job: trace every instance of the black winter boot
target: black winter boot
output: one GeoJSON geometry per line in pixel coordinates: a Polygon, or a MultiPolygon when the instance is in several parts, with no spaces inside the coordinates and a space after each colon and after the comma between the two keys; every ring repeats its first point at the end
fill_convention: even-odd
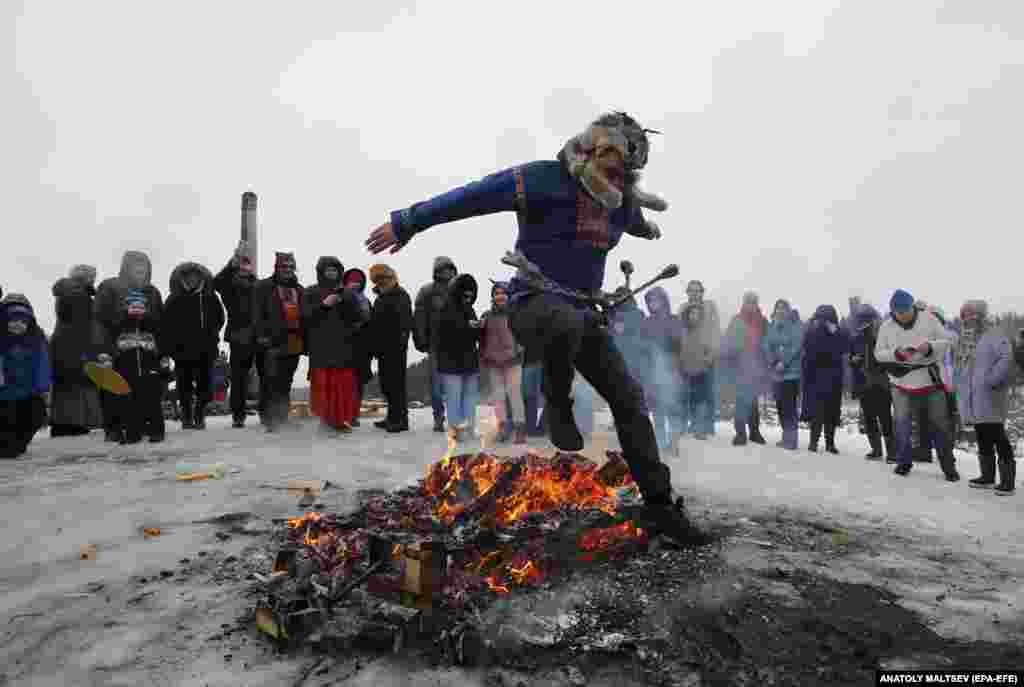
{"type": "Polygon", "coordinates": [[[881,460],[883,456],[882,449],[882,444],[880,436],[877,434],[869,434],[868,438],[871,450],[865,456],[866,459],[876,461],[881,460]]]}
{"type": "Polygon", "coordinates": [[[549,400],[545,407],[547,412],[546,418],[549,424],[551,441],[560,450],[570,452],[578,452],[584,448],[584,440],[576,424],[573,414],[573,399],[566,399],[557,405],[549,400]]]}
{"type": "Polygon", "coordinates": [[[818,452],[818,445],[822,430],[822,425],[818,422],[812,420],[811,425],[810,441],[807,449],[811,452],[818,452]]]}
{"type": "Polygon", "coordinates": [[[947,481],[952,482],[957,482],[960,480],[960,476],[956,469],[955,463],[955,459],[951,447],[945,454],[941,453],[939,455],[939,463],[947,481]]]}
{"type": "Polygon", "coordinates": [[[193,412],[194,410],[191,403],[181,403],[181,429],[192,429],[196,427],[193,419],[193,412]]]}
{"type": "Polygon", "coordinates": [[[732,441],[732,446],[745,446],[748,440],[746,433],[745,428],[736,428],[736,433],[732,441]]]}
{"type": "Polygon", "coordinates": [[[1012,495],[1015,491],[1016,465],[1016,460],[1012,457],[1006,458],[1000,457],[998,461],[999,475],[1000,478],[999,483],[994,490],[997,495],[1005,496],[1012,495]]]}
{"type": "Polygon", "coordinates": [[[766,440],[761,434],[757,426],[751,428],[749,435],[749,441],[756,444],[762,445],[766,445],[766,440]]]}
{"type": "Polygon", "coordinates": [[[839,452],[835,444],[835,439],[836,427],[827,427],[825,430],[825,445],[826,451],[835,455],[839,455],[839,452]]]}
{"type": "Polygon", "coordinates": [[[445,422],[444,418],[434,418],[433,431],[437,433],[441,433],[445,432],[445,422]]]}
{"type": "Polygon", "coordinates": [[[197,401],[196,404],[194,414],[194,428],[198,430],[205,430],[206,428],[205,416],[206,410],[205,404],[197,401]]]}
{"type": "Polygon", "coordinates": [[[979,454],[978,458],[980,471],[980,476],[968,481],[969,486],[973,488],[986,489],[990,489],[994,487],[996,482],[995,478],[996,466],[996,460],[995,456],[988,456],[979,454]]]}

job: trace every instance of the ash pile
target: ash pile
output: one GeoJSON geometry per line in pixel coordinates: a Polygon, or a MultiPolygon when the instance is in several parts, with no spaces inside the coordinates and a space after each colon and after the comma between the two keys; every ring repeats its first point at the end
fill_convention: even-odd
{"type": "Polygon", "coordinates": [[[445,457],[433,465],[418,485],[393,492],[363,492],[360,507],[348,515],[313,511],[278,521],[272,570],[254,572],[260,586],[255,612],[255,626],[285,650],[306,646],[331,654],[363,649],[395,652],[420,651],[436,662],[474,666],[494,647],[493,610],[521,595],[549,593],[576,572],[651,553],[661,545],[634,522],[642,501],[620,452],[610,452],[603,466],[575,454],[534,455],[507,460],[483,453],[445,457]]]}

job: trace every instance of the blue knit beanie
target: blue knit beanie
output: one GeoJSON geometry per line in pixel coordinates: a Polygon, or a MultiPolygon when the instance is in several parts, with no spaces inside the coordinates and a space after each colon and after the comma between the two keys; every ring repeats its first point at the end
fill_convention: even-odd
{"type": "Polygon", "coordinates": [[[890,301],[890,310],[893,312],[906,312],[913,309],[915,301],[911,294],[903,290],[896,290],[893,295],[890,301]]]}

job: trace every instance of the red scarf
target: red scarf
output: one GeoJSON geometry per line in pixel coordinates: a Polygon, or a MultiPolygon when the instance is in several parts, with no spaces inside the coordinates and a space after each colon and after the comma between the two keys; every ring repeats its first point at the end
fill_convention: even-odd
{"type": "Polygon", "coordinates": [[[760,349],[760,343],[763,332],[764,319],[757,305],[750,304],[746,304],[741,307],[740,317],[746,326],[744,329],[744,350],[749,353],[760,349]]]}

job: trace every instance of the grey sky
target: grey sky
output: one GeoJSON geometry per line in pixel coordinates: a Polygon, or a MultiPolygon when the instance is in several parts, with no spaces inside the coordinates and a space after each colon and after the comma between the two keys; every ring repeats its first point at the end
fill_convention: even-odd
{"type": "MultiPolygon", "coordinates": [[[[778,297],[788,297],[806,314],[823,301],[844,308],[852,291],[881,306],[896,287],[954,310],[966,298],[987,297],[997,310],[1024,308],[1020,284],[1020,167],[1024,113],[1024,4],[1017,0],[810,0],[806,2],[520,2],[513,6],[468,1],[333,3],[6,0],[0,8],[8,57],[0,75],[4,102],[2,177],[6,207],[0,286],[29,295],[47,331],[53,327],[52,283],[77,261],[97,264],[101,279],[114,274],[124,249],[149,251],[161,291],[175,263],[195,259],[219,270],[238,240],[240,193],[252,188],[261,202],[261,269],[267,272],[275,249],[296,252],[301,280],[311,283],[318,255],[337,254],[347,266],[372,264],[361,243],[390,211],[512,164],[552,155],[600,111],[621,107],[666,135],[655,138],[644,185],[673,204],[658,220],[666,236],[656,243],[627,238],[611,256],[607,287],[619,284],[618,260],[630,258],[642,279],[668,262],[679,262],[683,275],[668,286],[677,305],[687,278],[700,277],[728,316],[746,289],[757,289],[766,308],[778,297]]],[[[387,259],[411,292],[429,278],[432,257],[444,253],[479,278],[506,274],[498,259],[515,237],[511,214],[435,228],[387,259]]]]}

